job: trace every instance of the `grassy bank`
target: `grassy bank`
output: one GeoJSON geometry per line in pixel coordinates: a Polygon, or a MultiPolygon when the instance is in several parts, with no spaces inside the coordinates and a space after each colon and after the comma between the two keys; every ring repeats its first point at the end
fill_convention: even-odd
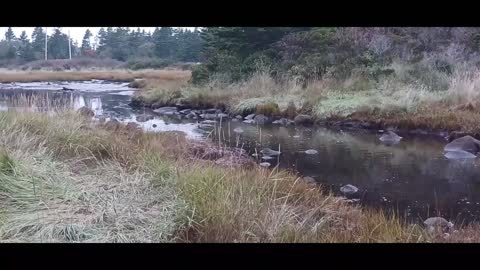
{"type": "Polygon", "coordinates": [[[206,159],[199,154],[198,149],[214,147],[208,144],[188,141],[182,134],[174,133],[146,134],[130,126],[94,123],[73,112],[65,112],[55,115],[28,113],[0,113],[0,145],[2,149],[0,177],[0,238],[2,242],[393,242],[476,241],[480,239],[474,227],[465,228],[447,239],[429,237],[421,226],[404,224],[394,217],[388,217],[377,211],[361,209],[326,193],[288,172],[262,169],[256,166],[252,169],[218,164],[219,157],[206,159]]]}
{"type": "Polygon", "coordinates": [[[187,84],[168,85],[146,79],[141,86],[143,90],[136,99],[140,105],[157,107],[182,103],[195,107],[222,107],[234,114],[263,113],[263,114],[293,118],[296,114],[310,114],[318,121],[353,120],[375,123],[381,126],[403,129],[421,129],[433,131],[462,131],[474,134],[480,134],[480,129],[477,124],[480,119],[480,112],[478,108],[478,99],[480,95],[480,70],[459,65],[451,75],[431,70],[424,71],[418,74],[409,66],[394,64],[390,68],[395,71],[392,75],[374,79],[361,72],[342,80],[325,77],[321,80],[313,80],[307,84],[299,83],[293,78],[273,79],[266,70],[255,73],[248,81],[230,84],[215,79],[202,86],[194,86],[187,84]]]}

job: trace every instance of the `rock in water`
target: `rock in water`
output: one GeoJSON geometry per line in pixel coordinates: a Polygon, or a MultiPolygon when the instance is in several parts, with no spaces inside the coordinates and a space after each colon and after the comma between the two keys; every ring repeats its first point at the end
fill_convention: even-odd
{"type": "Polygon", "coordinates": [[[264,160],[268,160],[275,159],[273,157],[269,156],[263,156],[262,159],[264,160]]]}
{"type": "Polygon", "coordinates": [[[213,114],[217,113],[217,109],[213,108],[209,109],[204,110],[204,112],[208,114],[213,114]]]}
{"type": "Polygon", "coordinates": [[[217,115],[215,114],[211,114],[207,113],[205,114],[200,114],[200,117],[204,119],[216,119],[217,117],[217,115]]]}
{"type": "Polygon", "coordinates": [[[152,127],[155,128],[158,126],[155,124],[153,124],[152,127]]]}
{"type": "Polygon", "coordinates": [[[175,112],[177,112],[177,108],[175,107],[161,107],[159,108],[154,110],[154,112],[161,114],[168,114],[166,115],[173,114],[175,112]]]}
{"type": "Polygon", "coordinates": [[[179,112],[179,113],[187,115],[193,110],[190,109],[184,109],[180,111],[179,112]]]}
{"type": "Polygon", "coordinates": [[[319,151],[312,149],[308,149],[310,150],[306,150],[305,153],[311,155],[319,153],[317,152],[319,151]]]}
{"type": "Polygon", "coordinates": [[[191,112],[189,113],[184,117],[191,119],[189,118],[192,118],[193,119],[197,117],[196,113],[192,112],[191,112]]]}
{"type": "Polygon", "coordinates": [[[213,120],[204,120],[199,123],[206,124],[214,124],[217,122],[213,120]]]}
{"type": "Polygon", "coordinates": [[[236,115],[235,118],[239,120],[242,120],[244,118],[240,115],[236,115]]]}
{"type": "Polygon", "coordinates": [[[250,124],[256,123],[254,122],[256,121],[249,119],[251,120],[244,120],[243,123],[250,124]]]}
{"type": "Polygon", "coordinates": [[[456,150],[458,151],[449,151],[444,154],[445,157],[449,159],[471,159],[476,158],[476,155],[473,154],[469,152],[461,150],[456,150]]]}
{"type": "Polygon", "coordinates": [[[80,108],[79,107],[78,111],[82,116],[91,117],[93,117],[95,115],[94,111],[87,107],[84,106],[80,108]]]}
{"type": "Polygon", "coordinates": [[[281,152],[273,150],[269,148],[265,148],[260,151],[263,155],[270,156],[275,156],[280,154],[281,152]]]}
{"type": "Polygon", "coordinates": [[[388,131],[380,137],[380,141],[387,143],[395,143],[399,142],[402,138],[395,133],[391,131],[388,131]]]}
{"type": "Polygon", "coordinates": [[[217,118],[228,118],[228,114],[222,113],[218,113],[217,116],[217,118]]]}
{"type": "Polygon", "coordinates": [[[260,115],[256,115],[254,118],[255,123],[256,123],[260,125],[268,124],[267,123],[271,120],[268,117],[262,114],[258,114],[260,115]]]}
{"type": "Polygon", "coordinates": [[[454,224],[441,217],[431,217],[424,221],[424,223],[430,233],[438,232],[439,233],[444,233],[449,231],[453,228],[454,224]]]}
{"type": "Polygon", "coordinates": [[[460,150],[469,152],[473,154],[477,154],[480,150],[480,141],[472,137],[473,136],[465,136],[454,140],[446,145],[444,148],[445,151],[458,151],[460,150]]]}
{"type": "Polygon", "coordinates": [[[289,120],[285,118],[281,118],[281,119],[274,121],[271,123],[274,124],[287,125],[289,122],[289,120]]]}
{"type": "Polygon", "coordinates": [[[238,127],[234,129],[233,132],[238,133],[243,133],[244,131],[242,128],[238,127]]]}
{"type": "Polygon", "coordinates": [[[313,121],[311,116],[303,114],[298,114],[294,119],[294,123],[298,125],[302,125],[313,124],[313,121]]]}
{"type": "Polygon", "coordinates": [[[309,183],[313,184],[316,183],[315,179],[313,177],[307,176],[302,178],[308,183],[309,183]]]}
{"type": "Polygon", "coordinates": [[[249,115],[248,115],[243,119],[248,120],[252,120],[255,116],[255,114],[251,114],[249,115]]]}
{"type": "Polygon", "coordinates": [[[261,167],[267,168],[272,165],[268,162],[263,162],[259,164],[261,167]]]}
{"type": "Polygon", "coordinates": [[[348,184],[349,185],[342,186],[340,189],[341,192],[347,195],[351,195],[357,193],[359,189],[356,187],[352,185],[348,184]]]}
{"type": "Polygon", "coordinates": [[[151,115],[140,115],[136,117],[136,121],[139,122],[145,122],[153,119],[155,118],[151,115]]]}

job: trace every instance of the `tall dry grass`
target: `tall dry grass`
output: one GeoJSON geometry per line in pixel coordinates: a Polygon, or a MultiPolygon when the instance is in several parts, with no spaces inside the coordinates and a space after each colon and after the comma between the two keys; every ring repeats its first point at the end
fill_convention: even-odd
{"type": "Polygon", "coordinates": [[[139,71],[119,70],[107,70],[103,71],[99,70],[97,71],[30,71],[26,72],[14,71],[2,71],[0,74],[0,82],[4,83],[15,82],[53,81],[80,81],[96,79],[99,80],[126,81],[132,81],[136,79],[150,79],[162,81],[173,81],[182,80],[187,81],[191,75],[191,71],[181,70],[143,70],[139,71]]]}

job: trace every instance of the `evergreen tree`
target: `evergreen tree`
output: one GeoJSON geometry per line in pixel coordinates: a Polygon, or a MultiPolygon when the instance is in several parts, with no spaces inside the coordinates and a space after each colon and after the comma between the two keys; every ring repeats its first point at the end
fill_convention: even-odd
{"type": "Polygon", "coordinates": [[[43,27],[35,27],[33,31],[31,41],[32,39],[32,48],[35,60],[36,59],[41,59],[44,57],[45,49],[45,33],[42,28],[43,27]]]}
{"type": "Polygon", "coordinates": [[[20,35],[19,39],[20,45],[19,43],[19,48],[18,53],[19,51],[19,56],[22,60],[29,61],[34,60],[34,54],[32,46],[25,31],[22,31],[21,35],[20,35]]]}
{"type": "Polygon", "coordinates": [[[11,27],[8,27],[7,32],[6,30],[5,37],[6,41],[10,42],[14,40],[15,40],[15,35],[11,27]]]}
{"type": "Polygon", "coordinates": [[[92,53],[92,47],[90,41],[91,36],[92,38],[92,34],[89,29],[87,29],[82,40],[81,51],[81,55],[91,55],[92,53]]]}
{"type": "Polygon", "coordinates": [[[162,58],[171,58],[172,56],[173,46],[174,40],[172,36],[173,32],[171,27],[163,27],[161,28],[156,28],[152,36],[154,44],[155,44],[155,52],[157,57],[162,58]]]}
{"type": "Polygon", "coordinates": [[[47,43],[48,49],[48,57],[51,59],[65,59],[69,58],[69,42],[68,37],[66,34],[62,33],[60,29],[55,27],[54,34],[48,39],[47,43]]]}

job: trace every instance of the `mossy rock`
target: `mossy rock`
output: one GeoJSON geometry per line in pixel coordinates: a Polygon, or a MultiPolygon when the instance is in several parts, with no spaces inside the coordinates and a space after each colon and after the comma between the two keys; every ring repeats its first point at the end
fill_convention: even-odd
{"type": "Polygon", "coordinates": [[[280,114],[280,112],[278,104],[274,102],[267,102],[269,103],[260,104],[256,105],[255,112],[257,114],[262,114],[268,116],[275,116],[280,114]]]}

